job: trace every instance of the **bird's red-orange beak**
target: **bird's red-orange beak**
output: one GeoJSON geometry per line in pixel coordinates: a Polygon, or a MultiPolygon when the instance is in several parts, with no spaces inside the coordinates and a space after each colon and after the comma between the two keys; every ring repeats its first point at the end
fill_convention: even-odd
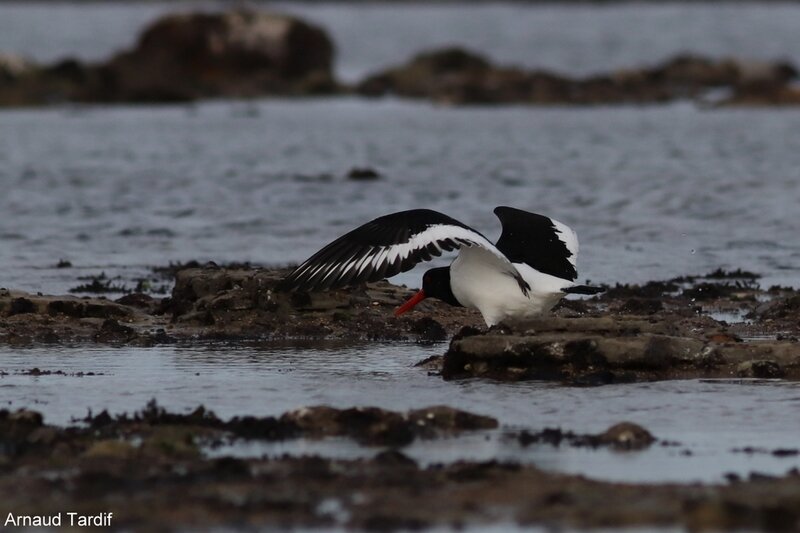
{"type": "Polygon", "coordinates": [[[421,290],[417,293],[402,305],[395,310],[395,316],[400,316],[400,315],[409,311],[427,297],[424,291],[425,290],[421,290]]]}

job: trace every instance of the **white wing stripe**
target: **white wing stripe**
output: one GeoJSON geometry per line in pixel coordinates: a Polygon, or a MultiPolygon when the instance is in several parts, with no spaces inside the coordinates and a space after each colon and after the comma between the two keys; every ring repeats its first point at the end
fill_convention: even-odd
{"type": "Polygon", "coordinates": [[[372,261],[373,268],[377,269],[383,262],[386,258],[391,248],[382,248],[374,257],[372,261]]]}
{"type": "Polygon", "coordinates": [[[576,232],[571,228],[565,224],[551,218],[550,220],[558,233],[560,234],[559,239],[563,242],[566,247],[572,254],[568,259],[575,268],[579,249],[579,245],[576,232]]]}
{"type": "Polygon", "coordinates": [[[361,274],[364,270],[370,263],[371,260],[373,256],[370,254],[375,253],[371,251],[370,253],[364,255],[364,256],[361,260],[358,265],[358,274],[361,274]]]}
{"type": "MultiPolygon", "coordinates": [[[[482,235],[471,229],[459,225],[446,223],[435,223],[410,236],[407,242],[387,245],[350,242],[342,243],[351,251],[338,254],[336,248],[324,249],[323,256],[315,260],[313,257],[300,266],[291,276],[295,284],[309,288],[325,288],[339,286],[344,279],[346,284],[375,279],[383,275],[392,276],[402,271],[408,270],[418,263],[440,255],[444,252],[463,247],[478,247],[484,249],[493,256],[510,272],[517,272],[507,257],[482,235]]],[[[525,283],[519,278],[521,284],[525,283]]]]}

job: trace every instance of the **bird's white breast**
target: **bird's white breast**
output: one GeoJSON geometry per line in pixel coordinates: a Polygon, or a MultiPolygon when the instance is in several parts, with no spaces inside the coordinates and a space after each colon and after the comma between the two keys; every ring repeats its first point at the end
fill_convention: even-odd
{"type": "Polygon", "coordinates": [[[526,296],[510,269],[511,265],[500,261],[494,254],[480,247],[463,248],[451,267],[451,287],[454,295],[464,306],[477,308],[482,314],[487,325],[491,326],[505,319],[517,319],[537,315],[552,308],[564,294],[559,289],[571,285],[571,282],[540,273],[525,265],[514,265],[530,287],[526,296]],[[526,267],[530,272],[525,271],[526,267]]]}

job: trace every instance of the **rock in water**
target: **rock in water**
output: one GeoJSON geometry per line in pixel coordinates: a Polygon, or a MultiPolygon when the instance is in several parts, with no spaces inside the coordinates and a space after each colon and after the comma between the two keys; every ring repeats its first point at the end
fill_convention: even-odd
{"type": "Polygon", "coordinates": [[[273,13],[238,10],[220,13],[196,13],[168,15],[158,20],[143,32],[135,48],[117,55],[99,68],[100,74],[84,96],[85,100],[128,101],[176,101],[218,96],[247,97],[269,94],[300,94],[333,92],[336,87],[332,73],[334,47],[328,35],[321,29],[292,17],[273,13]]]}

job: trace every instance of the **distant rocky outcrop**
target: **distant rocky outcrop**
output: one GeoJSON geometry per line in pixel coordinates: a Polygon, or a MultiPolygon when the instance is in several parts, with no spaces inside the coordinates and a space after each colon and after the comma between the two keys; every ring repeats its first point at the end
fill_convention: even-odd
{"type": "Polygon", "coordinates": [[[730,97],[726,99],[723,103],[729,106],[777,106],[800,105],[800,86],[792,85],[751,84],[740,87],[737,87],[730,97]]]}
{"type": "Polygon", "coordinates": [[[289,96],[354,93],[372,97],[391,95],[457,105],[479,104],[586,105],[649,104],[692,99],[704,105],[800,105],[800,88],[794,84],[799,72],[788,62],[763,62],[681,55],[654,66],[618,70],[587,77],[572,77],[558,72],[497,65],[477,53],[456,47],[423,52],[404,64],[375,73],[349,88],[337,82],[333,73],[334,44],[324,30],[288,15],[248,10],[222,12],[166,15],[144,30],[134,48],[119,53],[103,62],[90,64],[72,58],[51,65],[38,65],[20,56],[0,53],[0,106],[37,105],[64,102],[159,102],[190,101],[206,98],[244,98],[277,95],[289,96]]]}
{"type": "Polygon", "coordinates": [[[323,30],[292,17],[270,13],[247,11],[234,11],[218,14],[197,13],[165,16],[145,30],[134,49],[117,55],[99,69],[98,81],[84,97],[91,100],[151,100],[155,101],[182,100],[221,96],[248,97],[270,94],[299,94],[331,92],[335,86],[332,73],[333,43],[323,30]]]}
{"type": "Polygon", "coordinates": [[[487,104],[500,103],[589,105],[594,104],[642,104],[702,98],[712,89],[728,89],[737,94],[749,94],[756,88],[760,93],[781,94],[798,74],[795,68],[787,63],[749,63],[731,59],[715,60],[699,56],[681,55],[654,67],[621,70],[585,78],[572,78],[555,72],[494,65],[483,56],[460,48],[447,48],[417,55],[406,64],[371,75],[355,88],[361,95],[376,96],[391,94],[412,98],[425,98],[449,104],[487,104]]]}
{"type": "Polygon", "coordinates": [[[188,101],[202,98],[331,93],[337,90],[332,71],[334,46],[325,31],[296,18],[275,13],[237,10],[219,13],[198,13],[167,15],[146,28],[135,47],[98,64],[86,64],[74,59],[47,66],[35,65],[15,56],[0,56],[0,105],[38,104],[62,101],[95,102],[188,101]]]}

